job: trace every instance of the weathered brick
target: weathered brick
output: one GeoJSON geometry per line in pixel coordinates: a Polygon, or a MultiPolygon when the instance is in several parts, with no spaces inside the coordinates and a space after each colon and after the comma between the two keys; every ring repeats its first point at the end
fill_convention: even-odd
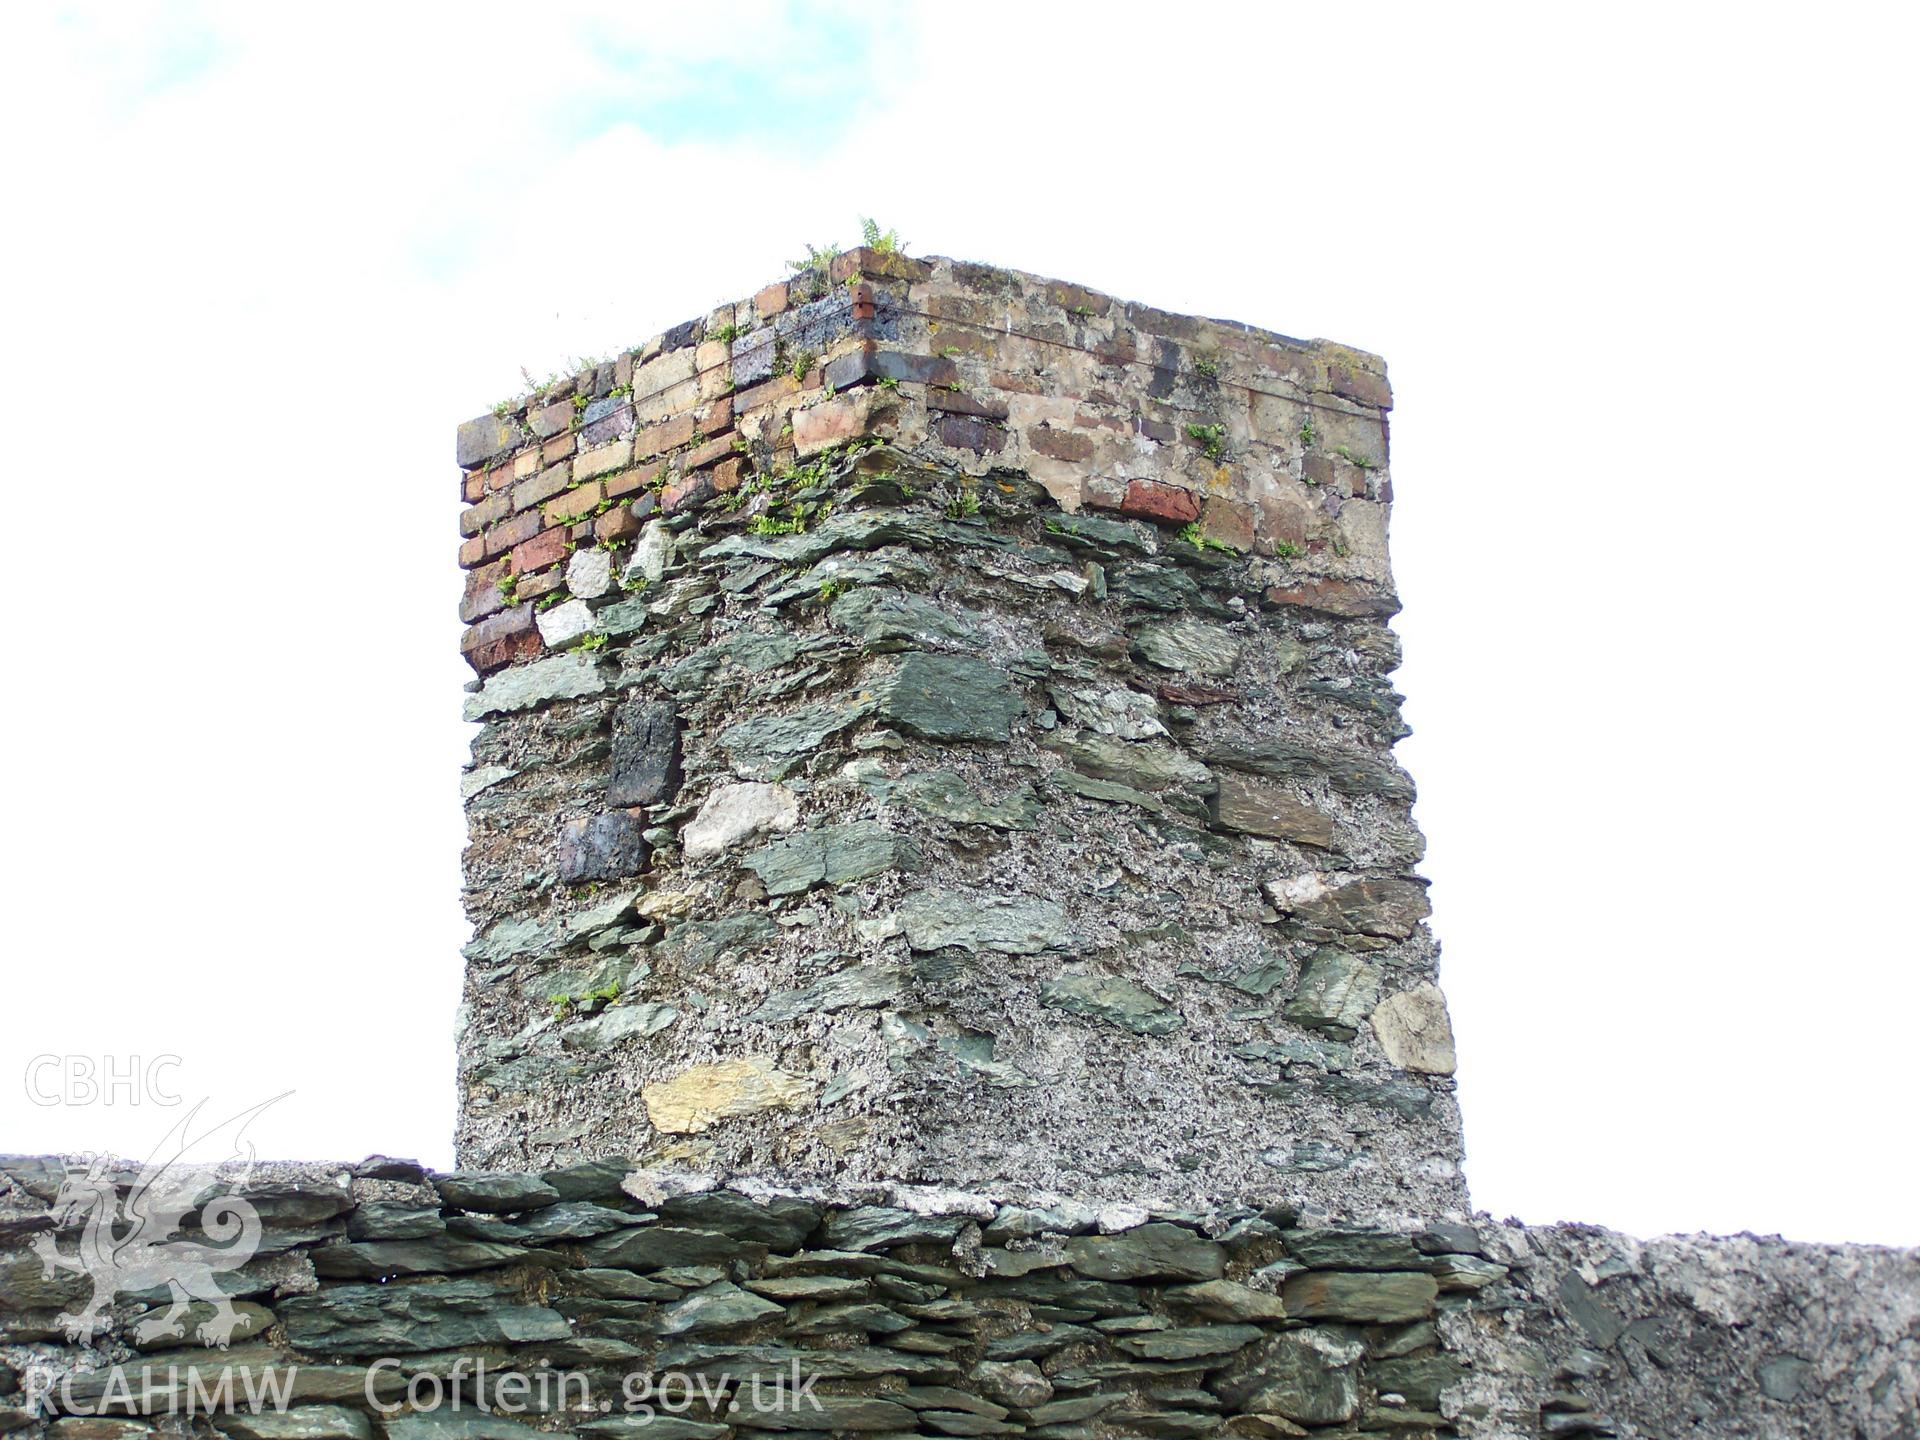
{"type": "Polygon", "coordinates": [[[794,412],[792,419],[796,454],[804,458],[831,445],[863,433],[868,415],[864,393],[830,400],[794,412]]]}
{"type": "Polygon", "coordinates": [[[891,350],[876,350],[871,357],[870,371],[875,377],[934,385],[947,385],[959,382],[959,372],[952,358],[938,355],[923,355],[891,350]]]}
{"type": "Polygon", "coordinates": [[[1004,427],[977,416],[943,413],[938,413],[933,422],[933,431],[941,442],[955,448],[972,450],[978,453],[997,453],[1004,449],[1008,433],[1004,427]]]}
{"type": "Polygon", "coordinates": [[[1113,304],[1111,297],[1079,286],[1060,282],[1049,282],[1045,288],[1045,301],[1067,312],[1083,312],[1087,316],[1104,317],[1111,311],[1113,304]]]}
{"type": "Polygon", "coordinates": [[[578,480],[592,479],[600,475],[623,468],[631,462],[633,457],[632,441],[622,439],[581,453],[573,462],[574,478],[578,480]]]}
{"type": "Polygon", "coordinates": [[[613,383],[615,387],[630,387],[634,368],[634,357],[630,352],[619,355],[614,362],[613,383]]]}
{"type": "Polygon", "coordinates": [[[1389,384],[1384,376],[1338,363],[1329,363],[1327,370],[1328,385],[1336,394],[1382,409],[1390,409],[1393,403],[1389,384]]]}
{"type": "Polygon", "coordinates": [[[515,588],[516,597],[523,601],[537,601],[552,591],[562,588],[565,582],[564,569],[554,566],[520,578],[515,588]]]}
{"type": "Polygon", "coordinates": [[[531,636],[534,643],[530,653],[538,652],[539,645],[531,606],[522,604],[492,614],[464,631],[461,638],[461,650],[478,669],[494,668],[518,657],[510,652],[513,642],[523,637],[531,636]],[[509,647],[505,652],[496,650],[494,657],[482,658],[489,647],[509,647]]]}
{"type": "Polygon", "coordinates": [[[542,531],[529,540],[514,547],[509,557],[512,574],[518,575],[543,568],[565,559],[567,539],[565,529],[556,528],[542,531]]]}
{"type": "Polygon", "coordinates": [[[528,416],[528,426],[537,437],[543,440],[571,429],[576,411],[570,399],[556,403],[548,404],[531,409],[528,416]]]}
{"type": "Polygon", "coordinates": [[[480,564],[487,558],[487,535],[475,535],[461,544],[459,551],[459,563],[462,567],[469,568],[480,564]]]}
{"type": "Polygon", "coordinates": [[[460,468],[469,470],[483,466],[513,450],[519,442],[519,433],[509,420],[490,413],[459,425],[456,440],[456,460],[460,468]]]}
{"type": "Polygon", "coordinates": [[[788,285],[784,282],[777,282],[757,292],[753,298],[754,313],[763,320],[778,315],[786,310],[788,305],[788,285]]]}
{"type": "Polygon", "coordinates": [[[1211,541],[1245,553],[1255,546],[1256,512],[1252,505],[1230,499],[1224,496],[1212,496],[1202,503],[1199,523],[1202,534],[1211,541]]]}
{"type": "Polygon", "coordinates": [[[742,457],[735,455],[715,465],[711,471],[712,482],[717,492],[726,493],[739,487],[744,474],[745,462],[742,457]]]}
{"type": "Polygon", "coordinates": [[[717,493],[712,477],[708,472],[699,472],[685,477],[669,485],[661,492],[660,501],[662,511],[668,515],[694,508],[712,499],[717,493]]]}
{"type": "Polygon", "coordinates": [[[486,494],[486,479],[488,472],[475,472],[461,476],[461,495],[464,502],[469,505],[479,502],[486,494]]]}
{"type": "Polygon", "coordinates": [[[1294,605],[1345,618],[1387,618],[1397,613],[1401,606],[1395,596],[1358,582],[1328,578],[1312,578],[1293,585],[1268,587],[1263,598],[1271,605],[1294,605]]]}
{"type": "Polygon", "coordinates": [[[573,455],[577,448],[577,437],[569,432],[544,442],[539,453],[543,464],[552,464],[573,455]]]}
{"type": "Polygon", "coordinates": [[[489,488],[504,488],[514,481],[525,479],[535,474],[543,466],[539,447],[531,447],[516,454],[507,475],[501,475],[498,470],[489,472],[489,488]]]}
{"type": "Polygon", "coordinates": [[[664,462],[655,460],[609,476],[602,483],[604,494],[609,498],[617,498],[631,494],[645,487],[664,467],[664,462]]]}
{"type": "Polygon", "coordinates": [[[1092,437],[1080,432],[1043,425],[1029,429],[1026,435],[1028,446],[1037,453],[1062,461],[1082,463],[1092,459],[1094,447],[1092,437]]]}
{"type": "Polygon", "coordinates": [[[548,525],[565,525],[591,515],[604,497],[602,486],[595,481],[571,489],[549,501],[543,508],[543,515],[548,525]]]}
{"type": "Polygon", "coordinates": [[[1010,412],[1007,402],[997,395],[979,397],[964,391],[957,391],[934,387],[927,392],[926,403],[929,410],[954,414],[978,416],[999,421],[1007,420],[1010,412]]]}
{"type": "Polygon", "coordinates": [[[686,454],[683,462],[686,469],[698,469],[715,463],[733,453],[733,438],[729,435],[723,435],[696,446],[686,454]]]}
{"type": "Polygon", "coordinates": [[[472,536],[507,516],[511,509],[508,494],[497,492],[462,511],[459,520],[459,531],[462,536],[472,536]]]}
{"type": "Polygon", "coordinates": [[[537,631],[531,630],[477,645],[466,652],[466,659],[478,674],[484,675],[520,661],[534,658],[541,654],[543,647],[537,631]]]}
{"type": "Polygon", "coordinates": [[[647,458],[669,452],[692,440],[695,430],[694,417],[688,413],[671,418],[649,428],[635,437],[634,450],[636,458],[647,458]]]}
{"type": "Polygon", "coordinates": [[[485,532],[486,554],[489,558],[502,554],[538,534],[541,527],[541,518],[536,510],[527,510],[513,516],[485,532]]]}
{"type": "Polygon", "coordinates": [[[885,252],[857,246],[835,257],[830,266],[829,279],[833,285],[842,285],[851,276],[858,275],[909,280],[925,279],[933,269],[927,262],[909,257],[896,251],[885,252]]]}
{"type": "Polygon", "coordinates": [[[641,400],[652,398],[675,386],[693,379],[696,372],[695,349],[689,348],[672,350],[636,369],[633,382],[635,398],[641,400]]]}
{"type": "Polygon", "coordinates": [[[1163,524],[1182,525],[1196,521],[1201,513],[1199,503],[1190,492],[1172,486],[1145,480],[1132,480],[1120,504],[1120,512],[1131,517],[1149,519],[1163,524]]]}
{"type": "Polygon", "coordinates": [[[468,573],[458,616],[462,621],[470,624],[506,608],[507,602],[498,582],[507,577],[507,563],[501,559],[468,573]]]}
{"type": "Polygon", "coordinates": [[[630,507],[621,505],[597,517],[594,523],[594,537],[599,542],[620,543],[638,536],[641,522],[634,516],[630,507]]]}
{"type": "Polygon", "coordinates": [[[530,479],[519,483],[512,492],[513,508],[520,511],[528,510],[566,489],[572,480],[570,462],[564,461],[548,467],[530,479]]]}

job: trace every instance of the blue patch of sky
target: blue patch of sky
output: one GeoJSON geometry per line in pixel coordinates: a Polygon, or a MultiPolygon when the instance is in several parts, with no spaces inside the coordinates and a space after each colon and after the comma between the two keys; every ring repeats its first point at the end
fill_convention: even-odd
{"type": "Polygon", "coordinates": [[[664,144],[749,144],[777,151],[805,150],[833,145],[857,125],[893,28],[866,17],[795,3],[757,35],[744,36],[732,53],[694,58],[655,53],[629,38],[596,33],[587,40],[609,77],[609,85],[570,104],[560,123],[565,137],[576,142],[627,124],[664,144]]]}

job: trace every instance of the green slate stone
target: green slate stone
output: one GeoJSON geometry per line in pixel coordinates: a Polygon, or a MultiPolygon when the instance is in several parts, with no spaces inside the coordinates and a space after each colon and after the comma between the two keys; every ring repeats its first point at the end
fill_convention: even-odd
{"type": "Polygon", "coordinates": [[[1064,1242],[1073,1269],[1083,1275],[1104,1280],[1128,1280],[1147,1279],[1201,1281],[1222,1278],[1225,1256],[1221,1247],[1181,1227],[1162,1222],[1153,1222],[1116,1235],[1071,1237],[1064,1242]]]}
{"type": "Polygon", "coordinates": [[[725,1329],[753,1324],[784,1312],[784,1306],[724,1281],[694,1292],[662,1310],[657,1323],[658,1334],[672,1335],[705,1330],[725,1329]]]}
{"type": "Polygon", "coordinates": [[[877,714],[901,728],[931,741],[1007,741],[1012,720],[1024,712],[1024,703],[1011,689],[1006,675],[989,664],[969,657],[911,654],[902,659],[894,670],[876,684],[877,714]]]}
{"type": "Polygon", "coordinates": [[[744,863],[758,875],[770,895],[798,894],[818,884],[840,885],[872,877],[893,869],[918,867],[918,852],[909,840],[886,830],[875,821],[865,820],[821,827],[778,839],[746,858],[744,863]]]}
{"type": "Polygon", "coordinates": [[[1182,1017],[1144,989],[1122,978],[1090,975],[1066,975],[1044,983],[1041,992],[1042,1005],[1097,1019],[1146,1037],[1163,1037],[1180,1029],[1185,1023],[1182,1017]]]}

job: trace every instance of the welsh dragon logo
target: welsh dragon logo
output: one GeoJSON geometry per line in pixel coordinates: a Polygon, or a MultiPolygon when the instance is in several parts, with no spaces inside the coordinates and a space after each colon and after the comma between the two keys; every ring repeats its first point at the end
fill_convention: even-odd
{"type": "Polygon", "coordinates": [[[227,1348],[241,1319],[216,1277],[243,1267],[255,1255],[261,1238],[260,1215],[244,1193],[255,1159],[253,1145],[243,1137],[247,1126],[283,1094],[195,1135],[193,1128],[204,1101],[188,1111],[132,1177],[106,1156],[89,1156],[69,1169],[54,1199],[56,1231],[38,1236],[34,1248],[48,1279],[65,1270],[89,1277],[93,1288],[87,1304],[58,1318],[69,1340],[83,1341],[112,1327],[108,1312],[116,1298],[165,1291],[165,1308],[140,1320],[133,1332],[142,1343],[185,1337],[189,1306],[199,1301],[213,1310],[194,1330],[199,1341],[227,1348]],[[80,1230],[75,1253],[61,1254],[54,1237],[71,1233],[80,1230]]]}

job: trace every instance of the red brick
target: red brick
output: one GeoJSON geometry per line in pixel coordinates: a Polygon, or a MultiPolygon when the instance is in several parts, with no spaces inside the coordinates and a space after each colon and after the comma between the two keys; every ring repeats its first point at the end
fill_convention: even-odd
{"type": "Polygon", "coordinates": [[[459,562],[462,567],[471,568],[482,563],[487,557],[487,535],[477,535],[463,542],[459,551],[459,562]]]}
{"type": "Polygon", "coordinates": [[[516,462],[497,466],[487,471],[485,475],[485,487],[489,492],[505,490],[512,484],[515,474],[518,458],[516,455],[516,462]]]}
{"type": "Polygon", "coordinates": [[[513,509],[517,511],[528,510],[565,490],[571,482],[571,466],[567,461],[546,468],[533,477],[515,486],[512,493],[513,509]]]}
{"type": "Polygon", "coordinates": [[[941,442],[954,448],[971,450],[977,453],[997,453],[1004,449],[1007,432],[1003,427],[983,418],[967,415],[940,413],[935,419],[932,427],[936,436],[941,442]]]}
{"type": "Polygon", "coordinates": [[[1093,441],[1091,437],[1080,432],[1041,426],[1028,431],[1027,438],[1030,448],[1040,454],[1064,461],[1085,462],[1091,459],[1093,454],[1093,441]]]}
{"type": "Polygon", "coordinates": [[[1120,506],[1121,513],[1131,517],[1149,519],[1163,524],[1182,525],[1199,520],[1200,507],[1194,496],[1189,492],[1153,481],[1135,480],[1129,484],[1120,506]]]}
{"type": "Polygon", "coordinates": [[[509,557],[512,572],[516,576],[554,564],[565,558],[567,537],[563,527],[542,531],[531,539],[514,547],[509,557]]]}
{"type": "Polygon", "coordinates": [[[546,441],[541,448],[541,460],[543,464],[553,464],[574,454],[577,447],[577,437],[571,432],[546,441]]]}
{"type": "Polygon", "coordinates": [[[460,648],[474,668],[482,673],[539,652],[540,642],[535,627],[531,606],[522,604],[496,613],[471,626],[461,635],[460,648]]]}
{"type": "Polygon", "coordinates": [[[656,460],[627,470],[606,478],[602,483],[607,498],[616,498],[630,494],[643,488],[664,469],[664,462],[656,460]]]}
{"type": "Polygon", "coordinates": [[[738,487],[743,477],[745,462],[739,455],[718,463],[711,472],[712,482],[717,492],[722,493],[730,492],[738,487]]]}
{"type": "Polygon", "coordinates": [[[571,489],[549,501],[542,509],[547,525],[561,525],[570,523],[591,514],[604,497],[600,482],[594,481],[571,489]]]}
{"type": "Polygon", "coordinates": [[[868,419],[864,392],[857,393],[795,411],[792,418],[796,453],[805,456],[862,433],[868,419]]]}
{"type": "Polygon", "coordinates": [[[474,472],[469,474],[463,474],[461,478],[461,493],[464,504],[472,504],[481,500],[486,492],[486,472],[474,472]]]}
{"type": "Polygon", "coordinates": [[[735,412],[733,395],[725,395],[717,398],[695,414],[696,431],[712,436],[731,429],[735,412]]]}
{"type": "Polygon", "coordinates": [[[1207,498],[1201,507],[1200,528],[1207,539],[1242,552],[1251,550],[1254,544],[1256,513],[1253,506],[1221,496],[1207,498]]]}
{"type": "Polygon", "coordinates": [[[536,658],[541,654],[543,646],[538,632],[530,630],[497,640],[478,644],[467,651],[466,658],[477,673],[484,675],[522,660],[536,658]]]}
{"type": "Polygon", "coordinates": [[[759,318],[766,319],[779,314],[788,308],[788,286],[786,282],[777,282],[757,292],[753,298],[754,311],[759,318]]]}
{"type": "Polygon", "coordinates": [[[1316,577],[1291,586],[1270,586],[1265,592],[1265,601],[1271,605],[1294,605],[1345,618],[1387,618],[1398,612],[1400,606],[1396,597],[1358,582],[1316,577]]]}
{"type": "Polygon", "coordinates": [[[486,532],[486,553],[489,558],[504,553],[537,535],[542,527],[538,511],[526,511],[517,514],[486,532]]]}
{"type": "Polygon", "coordinates": [[[650,457],[669,452],[692,440],[696,428],[694,415],[682,414],[661,422],[636,435],[634,445],[635,458],[650,457]]]}
{"type": "Polygon", "coordinates": [[[594,536],[597,541],[613,543],[619,543],[636,537],[641,527],[638,519],[634,516],[630,507],[621,505],[599,516],[594,523],[594,536]]]}

